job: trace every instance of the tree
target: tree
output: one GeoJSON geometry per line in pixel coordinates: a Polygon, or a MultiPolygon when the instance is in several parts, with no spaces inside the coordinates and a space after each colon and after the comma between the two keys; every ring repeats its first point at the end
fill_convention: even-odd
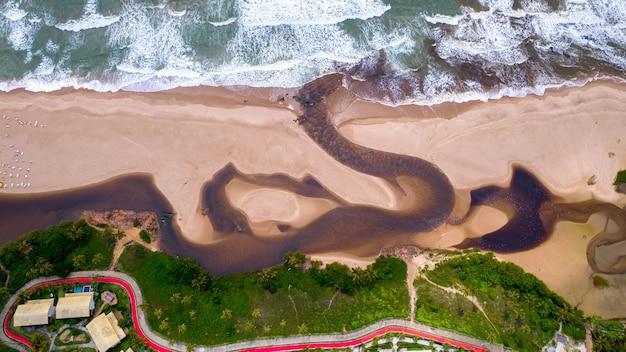
{"type": "Polygon", "coordinates": [[[129,328],[129,334],[130,346],[134,351],[138,351],[146,349],[148,346],[147,342],[138,336],[135,330],[131,328],[130,330],[129,328]]]}
{"type": "Polygon", "coordinates": [[[232,311],[229,309],[224,309],[221,314],[221,319],[224,320],[230,320],[232,317],[232,311]]]}
{"type": "Polygon", "coordinates": [[[66,232],[67,237],[72,241],[74,242],[82,239],[85,233],[83,227],[81,226],[76,222],[72,226],[70,230],[66,232]]]}
{"type": "Polygon", "coordinates": [[[10,292],[8,288],[4,286],[0,286],[0,299],[1,301],[5,301],[7,299],[11,296],[10,292]]]}
{"type": "Polygon", "coordinates": [[[38,260],[36,266],[35,266],[39,272],[40,276],[45,276],[49,275],[53,272],[54,266],[47,259],[43,258],[38,258],[38,260]]]}
{"type": "Polygon", "coordinates": [[[191,304],[192,302],[192,297],[189,295],[185,295],[180,301],[181,304],[185,306],[187,306],[191,304]]]}
{"type": "Polygon", "coordinates": [[[254,328],[254,323],[251,321],[246,320],[246,321],[244,325],[244,329],[248,332],[252,331],[254,328]]]}
{"type": "Polygon", "coordinates": [[[50,345],[50,341],[48,337],[44,334],[40,332],[36,332],[32,335],[31,342],[31,349],[36,352],[41,352],[46,351],[48,350],[50,345]]]}
{"type": "Polygon", "coordinates": [[[22,290],[24,291],[20,291],[17,295],[17,302],[19,303],[23,303],[29,300],[32,296],[33,292],[29,290],[22,290]]]}
{"type": "Polygon", "coordinates": [[[297,252],[288,252],[284,255],[283,259],[283,262],[286,267],[296,267],[302,265],[306,262],[306,257],[304,254],[297,252]]]}
{"type": "Polygon", "coordinates": [[[194,278],[191,282],[191,287],[199,291],[205,290],[208,284],[209,278],[207,274],[201,274],[194,278]]]}
{"type": "Polygon", "coordinates": [[[85,255],[81,254],[77,255],[75,255],[72,260],[72,264],[75,270],[79,270],[83,269],[85,264],[86,264],[86,259],[85,255]]]}
{"type": "Polygon", "coordinates": [[[272,268],[265,268],[260,272],[258,273],[259,279],[259,280],[263,285],[264,288],[267,288],[272,281],[277,277],[277,273],[276,269],[272,268]]]}
{"type": "Polygon", "coordinates": [[[25,257],[33,248],[32,244],[28,241],[26,240],[24,240],[18,243],[18,249],[25,257]]]}
{"type": "Polygon", "coordinates": [[[182,296],[181,293],[177,292],[170,296],[170,300],[172,303],[176,303],[181,301],[182,296]]]}
{"type": "Polygon", "coordinates": [[[104,262],[104,256],[100,253],[96,253],[92,259],[92,264],[97,267],[104,262]]]}

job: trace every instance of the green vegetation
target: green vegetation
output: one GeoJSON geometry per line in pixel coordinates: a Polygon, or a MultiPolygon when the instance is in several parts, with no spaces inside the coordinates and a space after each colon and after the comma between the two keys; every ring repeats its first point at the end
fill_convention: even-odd
{"type": "Polygon", "coordinates": [[[622,170],[620,170],[616,175],[613,185],[617,185],[622,182],[626,182],[626,169],[622,170]]]}
{"type": "Polygon", "coordinates": [[[414,282],[414,286],[417,293],[415,316],[416,320],[426,324],[460,332],[470,336],[474,336],[487,341],[490,333],[494,333],[494,329],[489,322],[474,304],[458,293],[450,293],[431,284],[423,278],[418,277],[414,282]]]}
{"type": "Polygon", "coordinates": [[[18,352],[18,351],[8,346],[2,341],[0,341],[0,352],[18,352]]]}
{"type": "Polygon", "coordinates": [[[609,284],[607,280],[600,276],[596,275],[594,275],[593,279],[593,283],[594,287],[599,288],[605,288],[609,287],[609,284]]]}
{"type": "Polygon", "coordinates": [[[88,225],[82,218],[75,222],[63,221],[58,224],[43,231],[35,230],[21,237],[17,240],[9,242],[0,250],[0,260],[11,274],[7,287],[10,292],[14,292],[30,280],[39,276],[57,275],[63,277],[71,271],[81,270],[106,269],[112,260],[112,251],[116,241],[110,228],[105,228],[102,232],[88,225]]]}
{"type": "Polygon", "coordinates": [[[304,255],[296,253],[288,253],[285,257],[285,264],[253,273],[236,274],[218,278],[213,278],[192,260],[187,258],[175,258],[160,252],[152,252],[141,246],[135,245],[127,247],[120,260],[123,270],[136,279],[144,294],[148,321],[153,329],[167,338],[197,345],[210,345],[252,339],[261,337],[338,332],[357,329],[382,319],[391,317],[404,318],[408,316],[408,291],[406,287],[406,264],[397,258],[381,257],[367,269],[350,271],[345,265],[334,263],[323,268],[315,261],[310,269],[304,267],[304,255]]]}
{"type": "Polygon", "coordinates": [[[141,239],[146,243],[151,243],[152,239],[151,234],[147,231],[145,230],[141,230],[139,234],[141,239]]]}
{"type": "Polygon", "coordinates": [[[594,349],[594,351],[600,352],[617,351],[626,351],[626,328],[623,322],[615,321],[605,321],[597,320],[592,323],[593,327],[592,334],[594,349]]]}
{"type": "MultiPolygon", "coordinates": [[[[482,328],[486,325],[477,318],[474,322],[468,321],[469,326],[464,327],[465,323],[453,326],[455,330],[466,329],[475,336],[501,343],[517,350],[534,350],[546,344],[558,328],[559,322],[563,322],[563,333],[577,340],[585,339],[584,321],[581,312],[573,308],[559,296],[548,289],[545,284],[534,276],[525,272],[514,263],[497,261],[492,253],[462,255],[449,258],[436,265],[434,269],[426,272],[426,276],[435,283],[448,287],[458,287],[470,295],[475,296],[484,308],[489,319],[495,324],[495,328],[482,328]]],[[[442,313],[442,319],[438,319],[434,313],[424,316],[431,318],[428,323],[449,328],[453,323],[450,312],[442,313]]],[[[443,304],[434,300],[431,302],[421,303],[418,309],[430,312],[443,304]]],[[[461,321],[465,321],[464,315],[469,311],[460,303],[455,305],[452,301],[452,306],[461,321]]],[[[475,312],[471,309],[470,314],[475,312]]]]}

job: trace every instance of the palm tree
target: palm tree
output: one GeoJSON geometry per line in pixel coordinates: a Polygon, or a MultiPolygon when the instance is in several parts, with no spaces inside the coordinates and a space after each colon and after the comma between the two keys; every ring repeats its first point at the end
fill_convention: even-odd
{"type": "Polygon", "coordinates": [[[302,323],[299,327],[298,325],[298,334],[303,335],[308,333],[308,325],[307,327],[306,323],[302,323]]]}
{"type": "Polygon", "coordinates": [[[190,344],[186,346],[186,352],[190,352],[194,351],[195,347],[196,346],[192,343],[190,343],[190,344]]]}
{"type": "Polygon", "coordinates": [[[261,313],[260,309],[256,308],[254,310],[253,308],[252,314],[251,312],[252,317],[256,318],[260,318],[261,317],[261,313]]]}
{"type": "Polygon", "coordinates": [[[53,266],[49,261],[44,258],[39,258],[37,263],[36,266],[38,268],[39,272],[40,275],[45,276],[51,274],[53,270],[53,266]]]}
{"type": "Polygon", "coordinates": [[[39,332],[35,332],[32,336],[31,341],[31,349],[36,352],[44,351],[48,350],[50,345],[50,341],[48,337],[43,333],[39,332]]]}
{"type": "Polygon", "coordinates": [[[288,267],[296,267],[296,266],[304,264],[306,260],[306,258],[304,254],[297,252],[287,252],[284,257],[283,260],[284,265],[288,267]]]}
{"type": "Polygon", "coordinates": [[[103,263],[104,259],[104,256],[100,253],[96,253],[92,259],[92,264],[97,267],[98,266],[103,263]]]}
{"type": "Polygon", "coordinates": [[[244,329],[248,332],[252,331],[254,329],[254,325],[253,322],[247,320],[244,325],[244,329]]]}
{"type": "Polygon", "coordinates": [[[82,239],[84,235],[84,230],[82,227],[78,226],[72,226],[72,230],[71,228],[66,234],[68,238],[72,241],[76,241],[82,239]]]}
{"type": "Polygon", "coordinates": [[[0,286],[0,300],[4,301],[5,300],[9,298],[11,296],[10,292],[8,288],[4,286],[0,286]]]}
{"type": "Polygon", "coordinates": [[[489,332],[487,335],[487,341],[492,342],[496,342],[497,338],[496,334],[493,332],[489,332]]]}
{"type": "Polygon", "coordinates": [[[178,329],[179,334],[184,334],[186,332],[187,328],[186,324],[182,323],[183,324],[178,325],[177,329],[178,329]]]}
{"type": "Polygon", "coordinates": [[[155,308],[154,311],[154,313],[158,320],[162,316],[163,312],[164,311],[160,308],[155,308]]]}
{"type": "Polygon", "coordinates": [[[277,271],[273,268],[266,268],[257,274],[259,275],[259,280],[263,285],[265,287],[275,279],[277,275],[277,271]]]}
{"type": "Polygon", "coordinates": [[[229,309],[224,309],[221,314],[221,319],[224,320],[230,320],[232,317],[232,311],[229,309]]]}
{"type": "Polygon", "coordinates": [[[201,274],[192,280],[191,285],[195,290],[201,291],[205,289],[207,284],[207,277],[205,274],[201,274]]]}
{"type": "Polygon", "coordinates": [[[19,303],[23,303],[30,299],[32,296],[33,292],[29,290],[22,290],[24,291],[20,291],[17,295],[17,302],[19,303]]]}
{"type": "Polygon", "coordinates": [[[35,267],[33,267],[29,269],[29,270],[26,274],[27,278],[29,279],[33,279],[39,276],[39,270],[35,267]]]}
{"type": "Polygon", "coordinates": [[[23,255],[27,255],[33,248],[32,244],[26,240],[24,240],[18,243],[18,249],[23,255]]]}
{"type": "Polygon", "coordinates": [[[173,294],[172,294],[170,298],[170,300],[172,303],[176,303],[180,301],[181,299],[182,294],[177,292],[173,294]]]}
{"type": "Polygon", "coordinates": [[[284,328],[284,326],[285,328],[287,324],[286,320],[282,319],[280,322],[280,326],[284,328]]]}
{"type": "Polygon", "coordinates": [[[75,255],[72,260],[72,263],[75,270],[81,270],[84,266],[86,263],[86,259],[85,255],[81,254],[77,255],[75,255]]]}
{"type": "Polygon", "coordinates": [[[159,325],[159,329],[163,331],[165,331],[169,330],[169,323],[166,318],[165,320],[161,320],[159,325]]]}
{"type": "Polygon", "coordinates": [[[192,310],[188,312],[189,318],[191,321],[195,321],[197,318],[196,316],[197,312],[196,310],[192,310]]]}
{"type": "Polygon", "coordinates": [[[192,302],[192,297],[189,295],[185,295],[180,301],[182,305],[187,306],[191,304],[192,302]]]}

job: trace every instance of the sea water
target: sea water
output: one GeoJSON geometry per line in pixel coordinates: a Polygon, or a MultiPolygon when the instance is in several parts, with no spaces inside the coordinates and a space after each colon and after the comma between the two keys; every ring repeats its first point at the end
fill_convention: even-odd
{"type": "Polygon", "coordinates": [[[270,87],[296,87],[325,74],[342,71],[347,77],[344,84],[361,97],[394,105],[404,103],[430,104],[445,101],[462,101],[539,93],[549,87],[580,84],[596,78],[622,79],[626,70],[626,0],[205,0],[165,1],[161,0],[0,0],[0,91],[22,88],[33,91],[53,91],[65,87],[84,88],[100,91],[155,91],[184,86],[211,85],[270,87]]]}

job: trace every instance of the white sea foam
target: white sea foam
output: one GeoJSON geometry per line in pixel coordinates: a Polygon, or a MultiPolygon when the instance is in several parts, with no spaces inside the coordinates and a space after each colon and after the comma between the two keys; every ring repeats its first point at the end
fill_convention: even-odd
{"type": "Polygon", "coordinates": [[[75,20],[70,20],[64,23],[58,23],[54,26],[65,31],[79,32],[80,31],[89,29],[106,27],[118,21],[120,16],[103,16],[97,12],[97,0],[89,0],[86,4],[83,10],[84,12],[83,16],[79,19],[75,20]]]}
{"type": "Polygon", "coordinates": [[[225,26],[233,23],[237,21],[237,17],[232,17],[224,21],[216,22],[209,21],[210,24],[217,27],[225,26]]]}
{"type": "Polygon", "coordinates": [[[390,6],[385,4],[378,0],[336,0],[329,2],[320,2],[316,0],[238,0],[236,4],[241,24],[245,26],[273,26],[286,24],[311,25],[315,24],[319,25],[340,23],[348,19],[359,19],[363,20],[380,16],[390,9],[390,6]]]}
{"type": "Polygon", "coordinates": [[[19,8],[19,4],[16,2],[8,2],[2,7],[2,11],[0,12],[0,16],[1,15],[14,22],[19,21],[26,17],[28,14],[27,12],[19,8]]]}

